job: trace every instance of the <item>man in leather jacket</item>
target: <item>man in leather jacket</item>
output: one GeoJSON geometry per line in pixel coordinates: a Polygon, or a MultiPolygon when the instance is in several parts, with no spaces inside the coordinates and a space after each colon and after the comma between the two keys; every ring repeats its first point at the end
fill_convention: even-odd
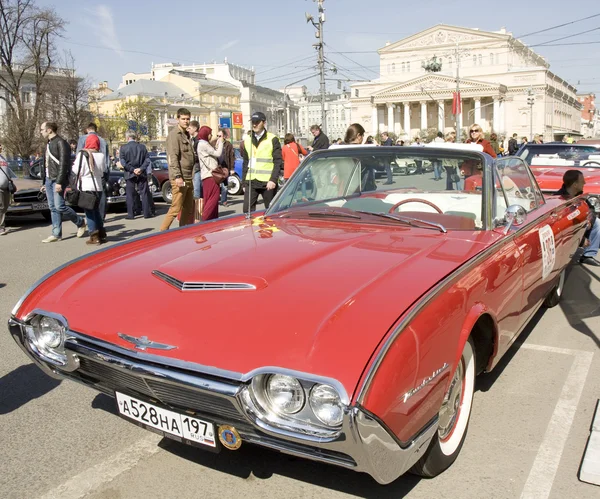
{"type": "Polygon", "coordinates": [[[84,237],[86,230],[86,223],[84,218],[79,215],[64,202],[65,190],[69,185],[69,178],[71,171],[71,152],[69,144],[57,134],[58,125],[53,122],[46,122],[41,124],[40,131],[43,137],[48,140],[44,156],[44,165],[41,170],[42,184],[41,190],[46,192],[49,207],[51,212],[52,234],[41,242],[48,243],[60,241],[62,237],[62,220],[71,220],[77,227],[77,237],[84,237]]]}

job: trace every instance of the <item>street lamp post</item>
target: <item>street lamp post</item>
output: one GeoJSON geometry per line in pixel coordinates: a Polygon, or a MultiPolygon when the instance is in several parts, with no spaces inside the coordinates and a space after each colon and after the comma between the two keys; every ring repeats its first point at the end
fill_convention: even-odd
{"type": "Polygon", "coordinates": [[[530,127],[529,140],[533,142],[533,106],[535,102],[535,98],[534,96],[532,87],[530,87],[528,91],[527,103],[530,107],[530,127]]]}

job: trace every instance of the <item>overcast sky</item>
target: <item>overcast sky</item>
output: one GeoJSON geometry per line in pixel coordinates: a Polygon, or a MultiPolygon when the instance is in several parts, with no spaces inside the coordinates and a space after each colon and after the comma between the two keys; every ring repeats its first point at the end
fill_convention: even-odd
{"type": "MultiPolygon", "coordinates": [[[[91,78],[94,83],[107,80],[111,88],[116,89],[124,72],[148,72],[152,62],[200,63],[224,60],[257,69],[257,84],[278,88],[316,73],[315,29],[306,22],[304,13],[308,11],[316,16],[317,4],[311,0],[230,0],[223,2],[168,0],[104,0],[97,2],[86,0],[36,0],[39,5],[53,6],[68,23],[60,48],[70,50],[75,57],[78,72],[91,78]]],[[[478,2],[462,0],[437,0],[370,2],[363,0],[325,0],[326,20],[324,33],[327,59],[339,69],[338,75],[328,77],[352,80],[374,79],[378,77],[378,48],[440,23],[492,31],[505,27],[517,37],[600,13],[599,0],[524,2],[478,2]]],[[[552,71],[576,86],[579,92],[600,92],[600,16],[521,39],[529,45],[552,43],[560,45],[532,47],[549,61],[552,71]],[[554,40],[576,34],[563,40],[554,40]]],[[[316,78],[305,82],[312,91],[317,89],[316,78]]],[[[335,91],[338,83],[329,81],[328,88],[335,91]]]]}

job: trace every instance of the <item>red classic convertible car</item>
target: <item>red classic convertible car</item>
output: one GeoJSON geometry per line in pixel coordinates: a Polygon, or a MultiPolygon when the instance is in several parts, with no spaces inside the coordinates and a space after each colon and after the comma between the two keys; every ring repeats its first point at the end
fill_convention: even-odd
{"type": "Polygon", "coordinates": [[[584,192],[587,196],[588,201],[594,209],[597,215],[600,215],[600,148],[593,145],[558,143],[551,143],[547,144],[525,144],[516,154],[529,164],[543,193],[550,195],[561,189],[563,175],[567,170],[574,169],[581,171],[584,175],[586,183],[584,187],[584,192]]]}
{"type": "Polygon", "coordinates": [[[540,306],[555,306],[563,293],[565,270],[583,237],[589,212],[583,199],[545,199],[527,165],[518,158],[497,159],[469,149],[353,146],[315,152],[306,159],[265,212],[234,216],[140,238],[107,248],[65,264],[37,282],[14,307],[9,323],[11,335],[33,361],[49,375],[77,381],[115,397],[120,416],[173,439],[215,451],[253,444],[367,473],[382,485],[392,482],[408,470],[431,478],[452,465],[465,441],[477,375],[492,370],[540,306]],[[465,161],[478,165],[483,186],[477,191],[453,190],[451,179],[436,182],[430,175],[396,176],[390,186],[377,179],[372,164],[388,164],[392,167],[414,161],[437,163],[452,172],[465,161]],[[105,304],[132,300],[162,304],[134,315],[125,307],[104,315],[105,304]],[[225,307],[236,312],[236,320],[222,321],[225,307]]]}

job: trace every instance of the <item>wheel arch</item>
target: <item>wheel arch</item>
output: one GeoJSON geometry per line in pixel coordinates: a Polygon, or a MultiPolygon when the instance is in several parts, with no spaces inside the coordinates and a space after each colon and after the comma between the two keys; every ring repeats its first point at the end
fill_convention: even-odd
{"type": "Polygon", "coordinates": [[[483,303],[476,303],[466,317],[462,328],[455,359],[456,366],[462,354],[465,344],[471,337],[474,343],[476,362],[476,374],[479,374],[490,369],[494,358],[497,352],[498,342],[498,330],[497,323],[492,314],[483,303]]]}

